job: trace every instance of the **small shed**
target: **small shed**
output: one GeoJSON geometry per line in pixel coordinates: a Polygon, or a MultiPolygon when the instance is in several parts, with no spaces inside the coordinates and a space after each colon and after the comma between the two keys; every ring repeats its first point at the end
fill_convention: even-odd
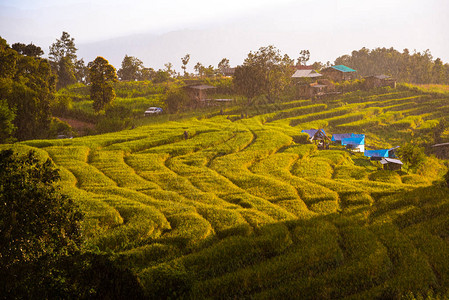
{"type": "Polygon", "coordinates": [[[382,158],[379,162],[383,165],[383,169],[392,171],[401,170],[403,164],[399,159],[387,158],[382,158]]]}
{"type": "Polygon", "coordinates": [[[351,80],[355,78],[355,73],[357,71],[353,69],[343,65],[336,65],[327,68],[321,71],[322,74],[330,79],[334,81],[340,81],[351,80]]]}
{"type": "Polygon", "coordinates": [[[197,102],[203,102],[209,99],[208,95],[208,91],[215,89],[217,87],[201,84],[203,85],[195,85],[187,86],[185,89],[187,93],[191,99],[197,102]]]}
{"type": "Polygon", "coordinates": [[[316,144],[319,149],[329,149],[330,138],[325,133],[324,129],[310,129],[306,130],[302,130],[302,132],[306,133],[309,135],[309,139],[312,143],[312,141],[316,144]]]}
{"type": "Polygon", "coordinates": [[[449,159],[449,143],[442,143],[438,144],[432,145],[432,149],[434,153],[438,158],[443,159],[449,159]]]}
{"type": "Polygon", "coordinates": [[[364,78],[365,80],[364,85],[366,89],[370,89],[380,87],[384,87],[388,86],[392,88],[396,88],[396,79],[393,78],[387,75],[381,74],[383,75],[376,75],[368,76],[364,78]]]}

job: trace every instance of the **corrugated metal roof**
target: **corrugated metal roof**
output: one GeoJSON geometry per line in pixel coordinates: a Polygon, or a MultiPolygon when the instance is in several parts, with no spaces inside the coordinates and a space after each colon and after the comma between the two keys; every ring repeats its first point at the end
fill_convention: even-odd
{"type": "Polygon", "coordinates": [[[388,157],[388,153],[389,149],[381,149],[379,150],[365,150],[364,155],[368,157],[388,157]]]}
{"type": "Polygon", "coordinates": [[[343,65],[338,65],[330,67],[332,68],[339,71],[347,73],[348,72],[355,72],[357,71],[353,69],[343,65]]]}
{"type": "Polygon", "coordinates": [[[314,70],[296,70],[294,74],[293,73],[292,78],[310,78],[321,77],[322,75],[318,73],[314,70]]]}
{"type": "Polygon", "coordinates": [[[399,159],[387,158],[382,158],[380,162],[382,164],[393,163],[403,165],[403,164],[399,159]]]}
{"type": "Polygon", "coordinates": [[[350,138],[345,138],[341,140],[341,144],[344,145],[364,145],[365,143],[365,138],[363,137],[352,137],[350,138]]]}
{"type": "Polygon", "coordinates": [[[438,144],[432,145],[432,147],[436,147],[449,146],[449,143],[440,143],[442,144],[438,144]]]}

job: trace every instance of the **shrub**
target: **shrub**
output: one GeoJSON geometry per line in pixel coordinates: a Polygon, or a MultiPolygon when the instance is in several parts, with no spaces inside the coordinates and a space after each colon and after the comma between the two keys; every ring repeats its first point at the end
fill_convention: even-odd
{"type": "Polygon", "coordinates": [[[178,87],[172,87],[167,91],[165,99],[165,104],[168,112],[171,113],[176,113],[180,110],[184,108],[186,108],[192,105],[192,101],[185,91],[182,88],[178,87]]]}
{"type": "Polygon", "coordinates": [[[145,270],[138,275],[145,289],[149,299],[183,299],[187,297],[192,287],[193,281],[191,274],[189,274],[181,263],[175,261],[168,263],[163,263],[145,270]]]}
{"type": "Polygon", "coordinates": [[[449,187],[449,170],[444,176],[444,181],[447,187],[449,187]]]}
{"type": "Polygon", "coordinates": [[[399,148],[397,153],[401,160],[410,170],[415,171],[420,167],[420,165],[424,163],[426,159],[426,156],[423,148],[418,146],[414,144],[409,143],[404,145],[399,148]]]}

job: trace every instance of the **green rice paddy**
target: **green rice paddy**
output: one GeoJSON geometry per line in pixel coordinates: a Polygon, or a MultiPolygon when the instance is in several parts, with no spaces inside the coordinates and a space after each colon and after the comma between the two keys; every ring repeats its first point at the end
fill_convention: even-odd
{"type": "Polygon", "coordinates": [[[436,172],[411,174],[381,170],[380,164],[340,146],[331,146],[331,150],[320,150],[301,136],[301,129],[324,128],[328,134],[349,132],[365,133],[367,145],[375,147],[400,145],[413,139],[422,141],[443,116],[449,115],[449,97],[404,89],[395,90],[386,89],[373,92],[356,92],[317,102],[301,100],[283,104],[265,114],[253,114],[241,119],[235,108],[227,108],[223,115],[167,121],[120,132],[62,140],[39,140],[13,144],[13,148],[22,153],[34,148],[42,158],[50,157],[60,170],[62,191],[74,199],[85,213],[83,231],[89,248],[110,253],[121,263],[134,271],[150,297],[229,299],[326,299],[347,298],[352,299],[393,298],[408,294],[447,293],[449,288],[449,190],[437,184],[446,169],[443,161],[433,160],[436,172]],[[184,139],[184,131],[189,132],[189,139],[184,139]]]}

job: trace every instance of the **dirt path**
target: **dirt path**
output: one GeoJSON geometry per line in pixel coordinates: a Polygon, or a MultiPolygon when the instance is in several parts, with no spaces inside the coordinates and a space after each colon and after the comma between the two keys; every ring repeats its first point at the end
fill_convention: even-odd
{"type": "Polygon", "coordinates": [[[69,124],[78,134],[83,135],[84,132],[86,131],[95,129],[95,124],[87,122],[80,121],[80,120],[66,118],[58,117],[57,118],[69,124]]]}

